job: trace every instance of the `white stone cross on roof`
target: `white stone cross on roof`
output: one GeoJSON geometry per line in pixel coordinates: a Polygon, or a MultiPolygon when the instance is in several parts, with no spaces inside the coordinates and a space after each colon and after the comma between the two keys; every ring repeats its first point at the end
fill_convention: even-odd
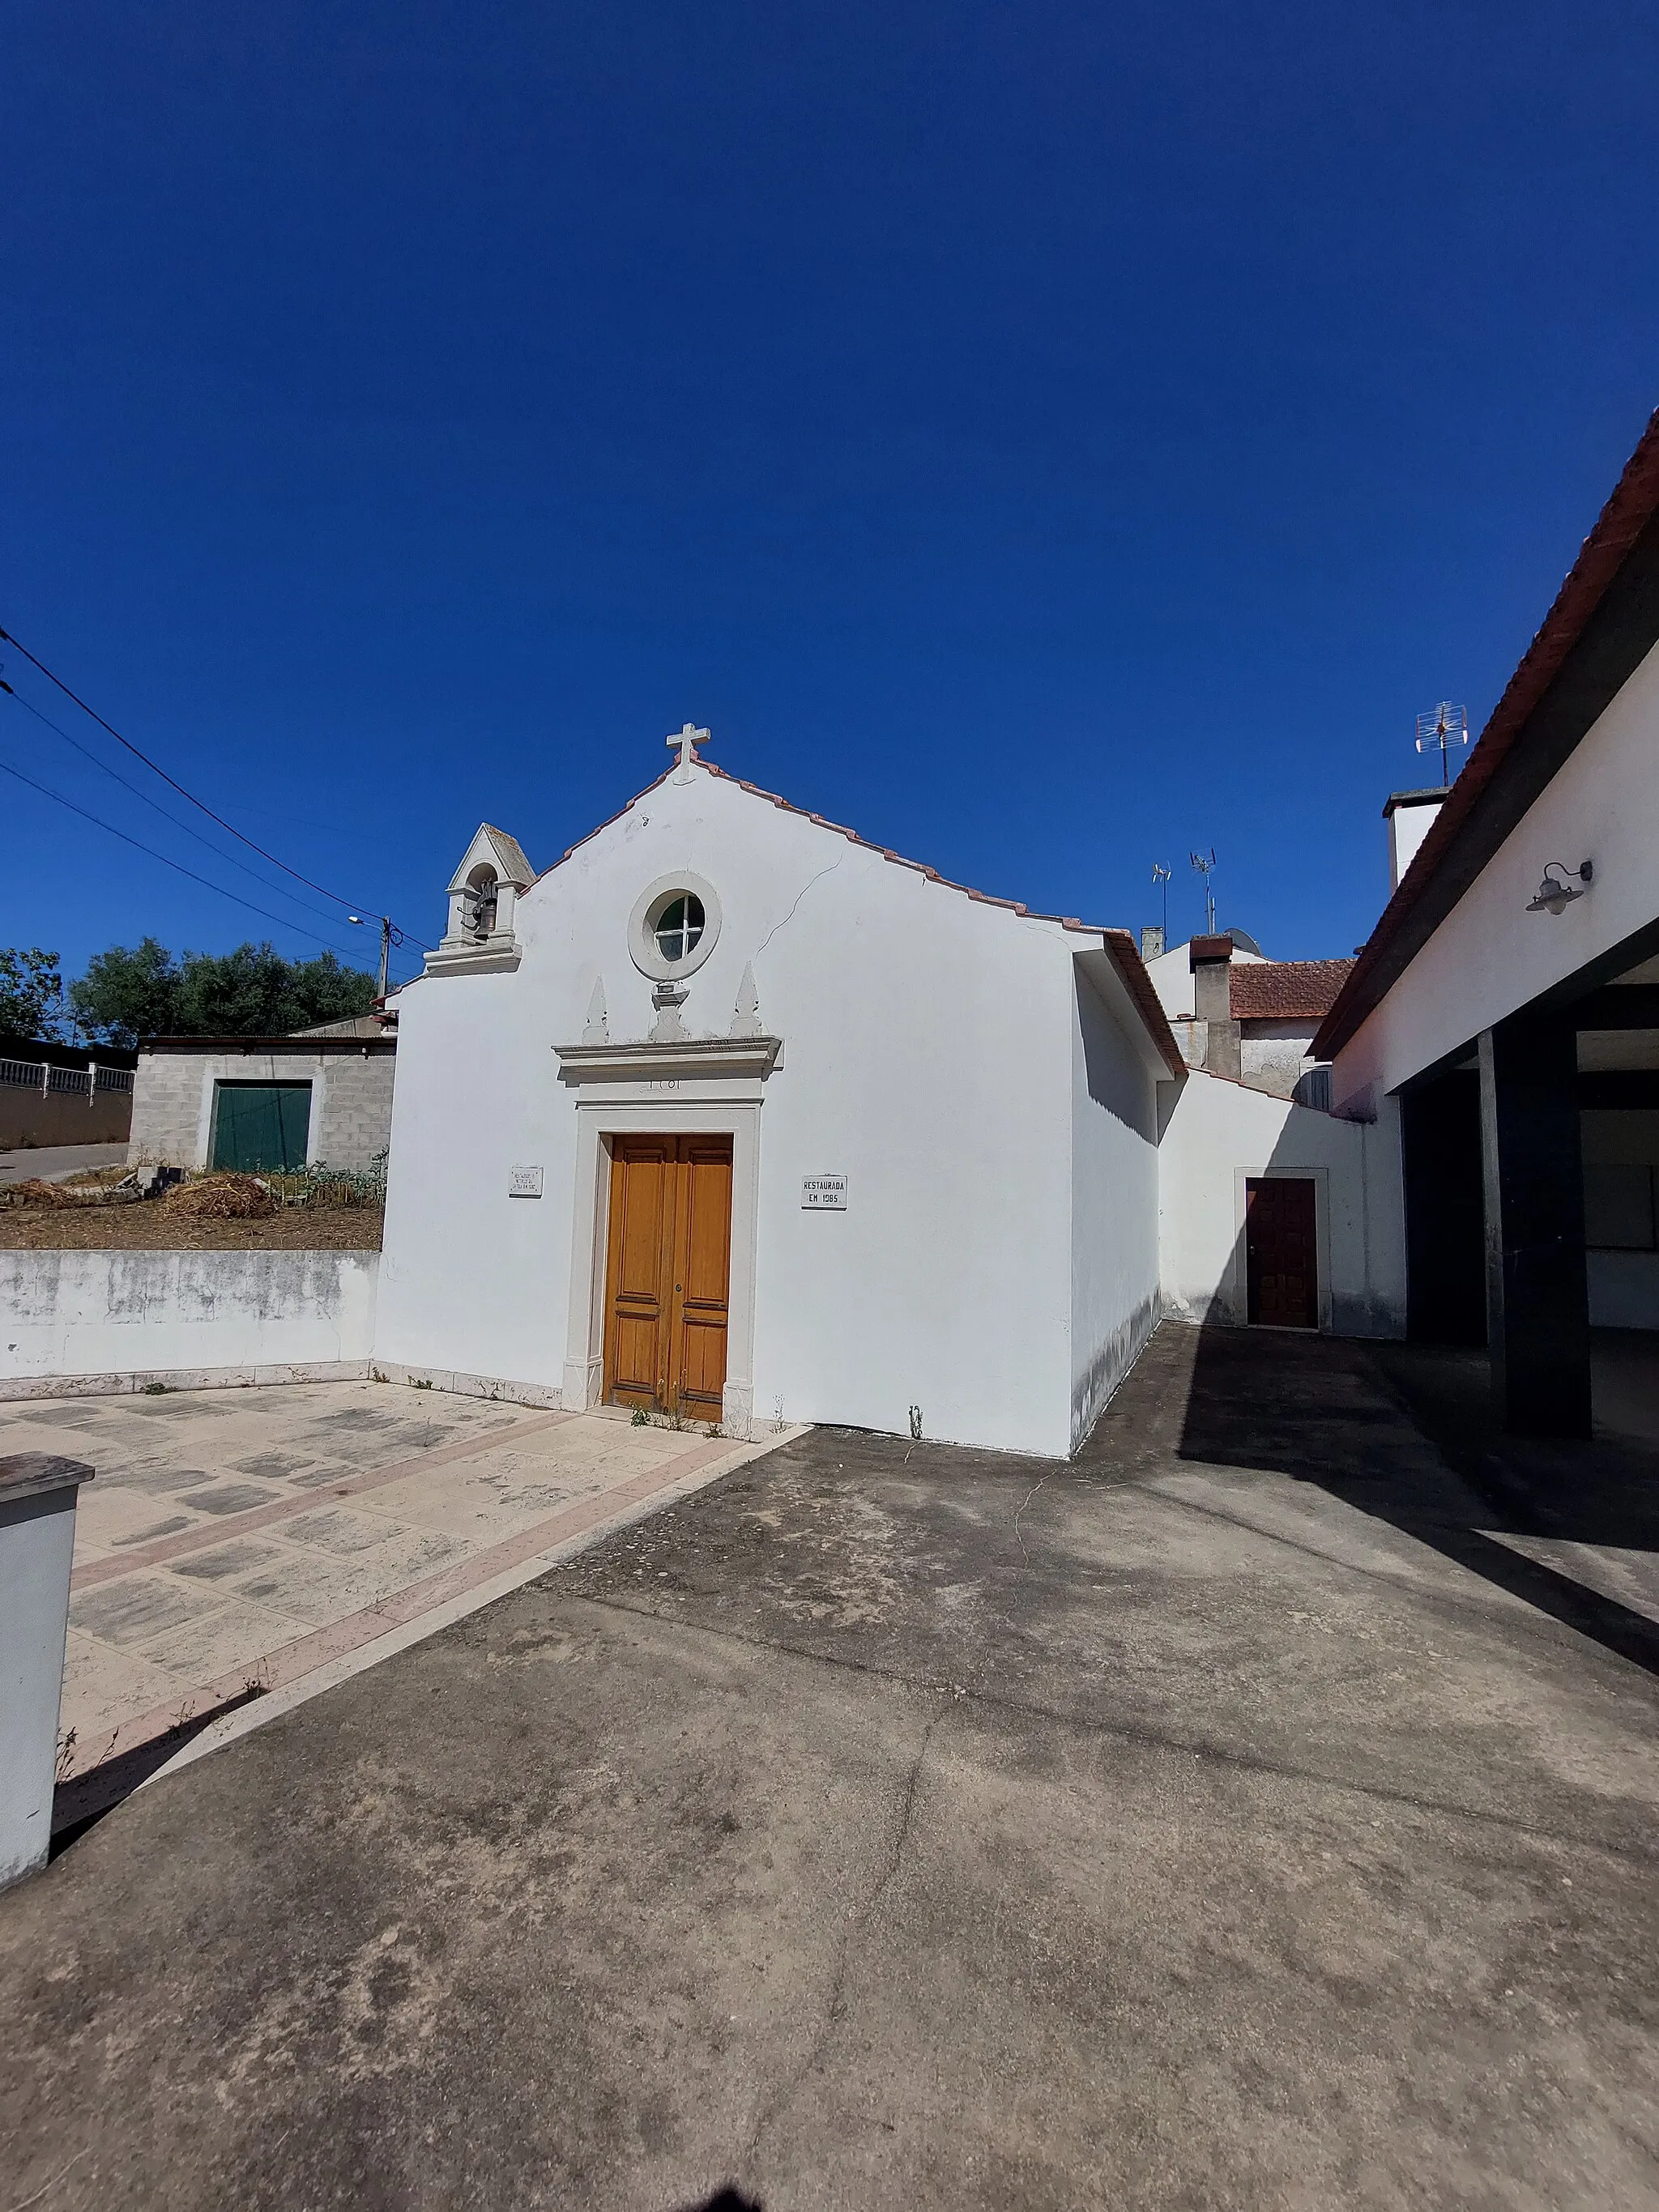
{"type": "Polygon", "coordinates": [[[671,747],[678,747],[680,755],[676,780],[686,780],[690,767],[696,759],[696,746],[710,743],[712,733],[708,728],[698,729],[689,720],[678,732],[670,734],[665,742],[671,747]]]}

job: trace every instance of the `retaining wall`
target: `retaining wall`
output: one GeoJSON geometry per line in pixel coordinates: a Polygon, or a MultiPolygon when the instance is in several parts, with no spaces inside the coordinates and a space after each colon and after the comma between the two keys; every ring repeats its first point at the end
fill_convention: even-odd
{"type": "Polygon", "coordinates": [[[132,1111],[132,1093],[129,1091],[100,1091],[89,1099],[85,1092],[47,1091],[8,1085],[0,1090],[0,1150],[125,1143],[128,1139],[132,1111]]]}
{"type": "Polygon", "coordinates": [[[181,1387],[366,1374],[372,1348],[380,1254],[359,1251],[244,1251],[0,1250],[0,1399],[132,1389],[155,1379],[181,1387]]]}

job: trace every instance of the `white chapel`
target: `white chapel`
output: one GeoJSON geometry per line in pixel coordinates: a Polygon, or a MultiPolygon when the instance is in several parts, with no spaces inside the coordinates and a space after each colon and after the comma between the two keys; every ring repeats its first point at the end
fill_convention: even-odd
{"type": "Polygon", "coordinates": [[[501,1379],[565,1406],[655,1405],[747,1435],[757,1420],[830,1421],[1060,1455],[1079,1442],[1158,1320],[1159,1094],[1187,1073],[1132,937],[970,892],[721,772],[688,726],[665,775],[539,877],[512,837],[481,828],[451,883],[449,929],[421,980],[398,994],[398,1063],[376,1353],[401,1370],[501,1379]]]}

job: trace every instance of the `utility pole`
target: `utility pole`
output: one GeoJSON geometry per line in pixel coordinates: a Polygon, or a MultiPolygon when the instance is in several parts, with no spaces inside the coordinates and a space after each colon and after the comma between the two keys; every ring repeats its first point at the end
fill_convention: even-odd
{"type": "MultiPolygon", "coordinates": [[[[380,920],[381,935],[377,995],[383,1001],[388,989],[390,951],[394,943],[400,945],[404,942],[404,933],[394,927],[389,916],[381,916],[380,920]]],[[[366,926],[364,918],[354,914],[348,916],[349,923],[356,926],[366,926]]]]}

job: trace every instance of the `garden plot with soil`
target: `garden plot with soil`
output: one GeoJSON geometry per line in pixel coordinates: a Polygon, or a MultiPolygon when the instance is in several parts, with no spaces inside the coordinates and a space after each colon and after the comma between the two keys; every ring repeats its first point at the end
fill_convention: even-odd
{"type": "Polygon", "coordinates": [[[373,1179],[308,1176],[264,1178],[219,1173],[185,1179],[154,1197],[131,1197],[123,1192],[124,1171],[108,1170],[61,1183],[15,1185],[0,1194],[0,1249],[380,1249],[385,1200],[373,1179]]]}

